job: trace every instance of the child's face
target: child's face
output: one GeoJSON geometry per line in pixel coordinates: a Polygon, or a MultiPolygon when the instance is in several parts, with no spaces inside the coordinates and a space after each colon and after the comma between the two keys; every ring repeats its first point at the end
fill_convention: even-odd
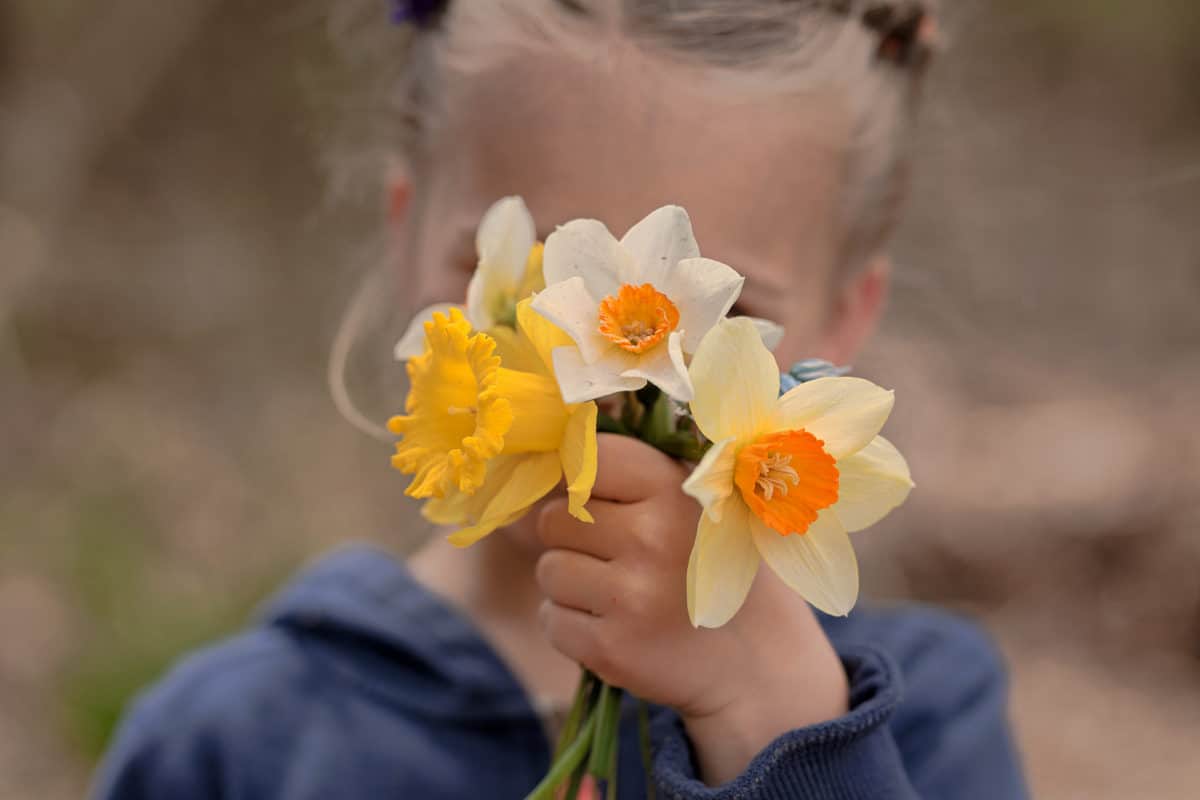
{"type": "Polygon", "coordinates": [[[535,218],[542,240],[560,223],[579,217],[599,218],[618,236],[648,212],[668,203],[688,209],[703,255],[727,263],[747,278],[734,313],[768,318],[784,324],[788,334],[777,352],[781,365],[810,355],[848,362],[878,312],[882,273],[864,289],[862,275],[847,285],[835,278],[846,118],[832,97],[766,94],[741,100],[730,86],[710,89],[696,72],[658,65],[635,54],[622,54],[601,68],[572,59],[523,61],[461,81],[447,100],[451,110],[444,127],[433,133],[432,167],[428,174],[426,214],[411,259],[417,266],[408,285],[413,308],[439,301],[461,301],[475,264],[474,231],[484,210],[502,195],[522,195],[535,218]],[[865,292],[875,299],[861,309],[856,297],[865,292]]]}

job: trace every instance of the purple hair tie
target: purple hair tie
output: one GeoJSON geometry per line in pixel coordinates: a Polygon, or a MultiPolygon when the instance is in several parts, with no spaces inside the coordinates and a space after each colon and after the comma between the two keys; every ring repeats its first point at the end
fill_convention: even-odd
{"type": "Polygon", "coordinates": [[[391,17],[393,24],[412,24],[420,27],[427,28],[435,26],[448,6],[448,0],[391,0],[392,13],[391,17]]]}

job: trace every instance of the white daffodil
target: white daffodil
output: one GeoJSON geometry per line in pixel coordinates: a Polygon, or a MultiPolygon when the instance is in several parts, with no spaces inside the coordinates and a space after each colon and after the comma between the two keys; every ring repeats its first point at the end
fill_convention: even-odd
{"type": "Polygon", "coordinates": [[[406,360],[422,354],[425,344],[425,324],[436,311],[447,315],[452,307],[462,311],[474,330],[489,332],[498,326],[516,327],[515,310],[518,302],[542,287],[541,268],[542,246],[537,242],[534,221],[521,197],[511,196],[495,202],[483,216],[476,237],[478,266],[468,285],[465,308],[454,303],[438,303],[424,309],[415,315],[407,331],[395,347],[394,353],[396,360],[406,360]]]}
{"type": "Polygon", "coordinates": [[[682,488],[704,506],[688,568],[686,597],[693,625],[718,628],[731,618],[742,604],[763,559],[786,584],[823,612],[846,615],[856,602],[859,584],[856,558],[848,534],[874,524],[905,500],[913,485],[906,462],[894,446],[878,435],[893,406],[893,393],[859,378],[829,377],[803,383],[779,397],[780,375],[775,361],[750,322],[736,319],[720,322],[701,343],[690,366],[695,395],[690,407],[699,429],[714,443],[682,488]]]}
{"type": "MultiPolygon", "coordinates": [[[[653,384],[681,402],[693,397],[686,361],[708,331],[726,315],[740,293],[745,278],[725,264],[701,257],[686,210],[668,205],[653,212],[631,228],[619,242],[598,220],[578,219],[559,227],[546,241],[544,267],[547,288],[534,296],[533,308],[567,333],[576,346],[555,350],[554,368],[566,402],[580,402],[653,384]]],[[[762,321],[764,335],[777,341],[782,328],[762,321]]]]}

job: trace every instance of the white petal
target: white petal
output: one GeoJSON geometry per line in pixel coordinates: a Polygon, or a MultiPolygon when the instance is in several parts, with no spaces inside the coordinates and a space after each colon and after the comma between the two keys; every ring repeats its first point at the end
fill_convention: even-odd
{"type": "Polygon", "coordinates": [[[636,357],[613,346],[598,362],[589,365],[583,361],[577,348],[571,347],[558,347],[553,352],[554,372],[565,403],[576,403],[595,399],[611,394],[640,389],[646,385],[646,379],[623,377],[622,373],[634,366],[630,359],[636,357]]]}
{"type": "MultiPolygon", "coordinates": [[[[475,329],[486,331],[495,327],[496,322],[490,310],[496,306],[496,294],[503,292],[505,287],[499,286],[493,281],[489,283],[489,278],[482,260],[468,283],[466,301],[466,314],[475,329]]],[[[508,287],[510,291],[515,292],[515,287],[508,287]]]]}
{"type": "Polygon", "coordinates": [[[736,440],[729,438],[717,442],[712,445],[682,485],[683,491],[697,500],[705,510],[705,514],[715,522],[721,522],[724,502],[734,491],[734,472],[736,464],[736,440]]]}
{"type": "Polygon", "coordinates": [[[616,293],[621,283],[619,276],[629,271],[631,262],[629,255],[603,224],[596,220],[578,219],[561,226],[547,238],[543,258],[543,273],[548,286],[564,281],[577,276],[582,278],[590,294],[598,301],[616,293]]]}
{"type": "Polygon", "coordinates": [[[682,332],[676,331],[671,333],[665,346],[661,344],[638,356],[636,366],[621,373],[623,377],[642,378],[659,388],[673,398],[681,402],[688,402],[692,399],[693,389],[681,348],[682,332]]]}
{"type": "Polygon", "coordinates": [[[680,315],[679,329],[686,331],[682,347],[686,353],[694,353],[704,335],[720,320],[724,318],[740,294],[745,279],[731,268],[720,262],[704,258],[684,259],[671,268],[666,276],[663,291],[678,308],[680,315]]]}
{"type": "Polygon", "coordinates": [[[479,272],[494,271],[496,278],[506,285],[516,285],[523,278],[530,251],[536,240],[534,221],[523,200],[517,196],[509,196],[495,202],[484,215],[477,230],[476,245],[480,263],[479,272]]]}
{"type": "Polygon", "coordinates": [[[806,430],[823,442],[826,450],[837,460],[856,452],[866,446],[879,432],[889,415],[894,403],[894,393],[861,378],[843,377],[828,377],[801,384],[790,390],[779,399],[777,425],[781,428],[806,430]]]}
{"type": "Polygon", "coordinates": [[[741,441],[752,439],[767,429],[775,416],[780,377],[774,357],[763,345],[754,325],[749,320],[722,320],[701,342],[691,362],[690,375],[694,390],[691,408],[695,420],[702,433],[712,441],[733,437],[741,441]]]}
{"type": "Polygon", "coordinates": [[[856,556],[845,528],[831,508],[823,510],[804,534],[782,535],[767,526],[751,513],[750,520],[756,546],[762,557],[785,583],[814,606],[828,614],[844,617],[853,607],[858,596],[859,580],[856,556]]]}
{"type": "Polygon", "coordinates": [[[860,451],[839,461],[839,498],[832,508],[849,532],[861,530],[874,524],[904,502],[913,486],[907,463],[897,449],[883,437],[877,436],[860,451]]]}
{"type": "Polygon", "coordinates": [[[431,319],[433,314],[437,312],[448,315],[450,309],[463,307],[450,303],[438,303],[423,309],[414,316],[405,333],[394,347],[394,359],[402,361],[423,354],[425,346],[425,323],[431,319]]]}
{"type": "Polygon", "coordinates": [[[649,282],[661,290],[669,270],[681,260],[698,257],[700,253],[687,212],[681,207],[672,205],[660,208],[652,212],[630,229],[620,242],[631,257],[632,273],[620,275],[621,282],[637,285],[649,282]]]}
{"type": "Polygon", "coordinates": [[[733,502],[721,523],[714,522],[706,514],[701,517],[687,571],[687,601],[690,618],[694,626],[713,628],[722,626],[732,618],[743,604],[752,585],[760,563],[760,558],[753,540],[749,522],[750,512],[742,502],[733,502]]]}
{"type": "Polygon", "coordinates": [[[764,344],[769,350],[774,351],[779,345],[784,337],[785,331],[784,327],[772,321],[766,319],[753,317],[744,317],[753,323],[758,331],[764,344]]]}
{"type": "Polygon", "coordinates": [[[585,362],[594,363],[613,347],[599,332],[599,315],[597,302],[588,291],[582,278],[577,276],[564,281],[553,284],[535,295],[531,304],[532,309],[562,330],[576,343],[585,362]]]}

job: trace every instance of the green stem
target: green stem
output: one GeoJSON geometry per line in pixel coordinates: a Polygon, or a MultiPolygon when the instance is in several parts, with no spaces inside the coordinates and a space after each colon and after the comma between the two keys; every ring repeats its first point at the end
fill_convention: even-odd
{"type": "Polygon", "coordinates": [[[603,433],[614,433],[627,436],[636,437],[636,434],[627,427],[620,421],[604,413],[598,413],[597,418],[597,431],[603,433]]]}
{"type": "Polygon", "coordinates": [[[554,791],[563,781],[567,779],[584,760],[592,744],[598,713],[593,713],[588,719],[576,739],[555,762],[543,780],[526,796],[525,800],[552,800],[554,791]]]}
{"type": "Polygon", "coordinates": [[[649,722],[649,706],[644,700],[638,700],[638,723],[640,747],[646,783],[646,794],[647,800],[656,800],[656,787],[652,774],[653,761],[649,722]]]}
{"type": "Polygon", "coordinates": [[[554,761],[558,760],[567,747],[574,739],[585,716],[590,709],[590,703],[596,679],[594,675],[588,670],[582,669],[580,679],[571,708],[565,721],[554,751],[554,761]]]}
{"type": "Polygon", "coordinates": [[[612,753],[619,735],[619,719],[622,690],[604,683],[595,713],[598,719],[594,742],[590,756],[588,770],[590,774],[599,779],[606,778],[611,765],[612,753]]]}
{"type": "Polygon", "coordinates": [[[612,747],[612,751],[608,768],[608,775],[605,796],[605,800],[617,800],[619,780],[619,737],[620,719],[619,710],[615,724],[614,741],[612,747]]]}

